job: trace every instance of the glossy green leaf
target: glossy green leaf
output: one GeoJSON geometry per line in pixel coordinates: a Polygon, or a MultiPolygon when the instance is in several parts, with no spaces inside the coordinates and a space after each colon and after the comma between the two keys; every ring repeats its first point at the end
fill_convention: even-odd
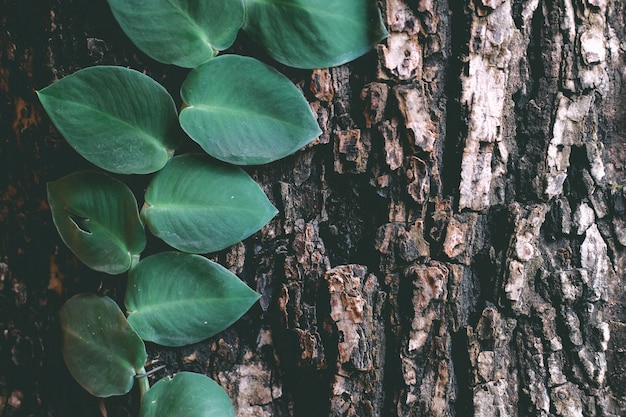
{"type": "Polygon", "coordinates": [[[69,371],[82,387],[94,396],[107,397],[114,395],[122,395],[130,391],[133,385],[134,377],[143,367],[147,358],[144,343],[128,323],[124,315],[115,302],[108,297],[91,294],[79,294],[67,301],[59,311],[63,342],[62,352],[69,371]]]}
{"type": "Polygon", "coordinates": [[[182,110],[180,116],[180,124],[190,137],[200,144],[205,151],[216,158],[230,163],[242,165],[268,163],[284,157],[296,151],[314,139],[321,131],[307,102],[301,93],[290,80],[270,67],[252,58],[233,55],[224,55],[208,62],[192,71],[182,86],[181,95],[187,107],[182,110]]]}
{"type": "Polygon", "coordinates": [[[259,295],[226,268],[199,255],[176,252],[167,252],[154,255],[142,260],[130,273],[125,302],[129,322],[143,339],[166,346],[181,346],[201,341],[222,331],[239,319],[258,299],[259,295]]]}
{"type": "Polygon", "coordinates": [[[243,0],[108,0],[113,14],[123,30],[140,50],[160,62],[192,68],[215,56],[217,50],[224,50],[231,46],[235,39],[238,31],[242,27],[244,16],[243,0]]]}
{"type": "Polygon", "coordinates": [[[146,244],[145,230],[139,216],[137,203],[131,191],[121,182],[103,173],[88,171],[84,171],[71,174],[47,185],[48,199],[54,222],[62,239],[80,260],[93,269],[110,274],[119,274],[128,270],[134,258],[139,256],[146,244]]]}
{"type": "Polygon", "coordinates": [[[99,167],[112,172],[128,174],[142,174],[154,172],[162,168],[173,153],[179,142],[181,134],[177,119],[177,111],[173,100],[164,88],[151,78],[137,71],[121,67],[98,66],[83,69],[58,81],[38,92],[40,101],[56,127],[74,149],[88,160],[99,167]]]}
{"type": "Polygon", "coordinates": [[[222,387],[210,378],[200,374],[188,372],[179,372],[171,379],[167,377],[160,380],[145,394],[141,402],[140,417],[235,417],[235,412],[230,399],[222,387]]]}
{"type": "Polygon", "coordinates": [[[384,26],[375,0],[245,0],[246,8],[246,20],[244,24],[244,30],[264,47],[270,56],[282,63],[296,68],[322,68],[336,66],[353,60],[366,53],[387,36],[387,32],[384,26]]]}
{"type": "Polygon", "coordinates": [[[142,215],[152,233],[173,247],[185,252],[198,253],[205,253],[217,251],[232,245],[248,237],[262,228],[277,212],[276,208],[271,204],[259,186],[240,168],[211,162],[205,155],[186,154],[173,158],[155,177],[147,189],[142,215]]]}

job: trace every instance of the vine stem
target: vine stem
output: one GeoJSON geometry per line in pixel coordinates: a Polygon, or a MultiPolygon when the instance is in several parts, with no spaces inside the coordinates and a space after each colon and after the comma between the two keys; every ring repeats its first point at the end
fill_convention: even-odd
{"type": "Polygon", "coordinates": [[[145,370],[145,368],[141,368],[137,373],[136,377],[137,377],[138,381],[140,396],[140,400],[142,400],[145,394],[150,388],[148,377],[148,375],[145,370]]]}

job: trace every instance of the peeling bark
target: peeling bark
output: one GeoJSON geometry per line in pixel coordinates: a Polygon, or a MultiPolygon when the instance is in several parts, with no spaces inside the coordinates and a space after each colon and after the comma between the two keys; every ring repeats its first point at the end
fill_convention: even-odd
{"type": "Polygon", "coordinates": [[[379,290],[379,283],[375,276],[367,273],[367,269],[359,265],[345,265],[328,270],[325,277],[330,297],[330,317],[336,329],[337,348],[336,372],[332,380],[332,391],[329,415],[344,416],[380,416],[383,404],[383,391],[379,389],[383,381],[384,374],[385,338],[382,311],[385,294],[379,290]]]}

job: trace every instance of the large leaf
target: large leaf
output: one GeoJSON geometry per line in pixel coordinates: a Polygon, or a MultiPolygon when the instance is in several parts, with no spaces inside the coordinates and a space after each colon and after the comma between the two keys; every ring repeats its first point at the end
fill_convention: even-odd
{"type": "Polygon", "coordinates": [[[224,55],[208,62],[192,71],[182,86],[181,95],[187,106],[180,114],[181,127],[209,154],[221,160],[235,164],[263,164],[282,158],[298,150],[319,135],[321,131],[309,106],[302,94],[290,80],[270,67],[252,58],[233,55],[224,55]]]}
{"type": "Polygon", "coordinates": [[[106,397],[125,394],[132,388],[135,376],[143,367],[147,358],[144,343],[128,323],[124,315],[115,302],[107,297],[90,294],[79,294],[67,301],[60,310],[60,322],[63,339],[62,353],[70,373],[85,390],[98,397],[106,397]]]}
{"type": "Polygon", "coordinates": [[[238,31],[243,23],[244,13],[243,0],[108,0],[113,13],[122,28],[139,49],[160,62],[192,68],[215,56],[217,50],[223,50],[231,46],[235,39],[238,31]]]}
{"type": "Polygon", "coordinates": [[[246,20],[244,24],[244,30],[260,43],[273,58],[282,63],[296,68],[322,68],[336,66],[354,60],[372,49],[372,47],[388,35],[384,26],[375,0],[246,0],[246,20]]]}
{"type": "Polygon", "coordinates": [[[120,274],[129,269],[134,258],[138,258],[146,244],[145,230],[139,216],[137,203],[131,191],[121,182],[105,174],[91,171],[84,171],[71,174],[47,185],[48,199],[54,222],[63,240],[79,259],[93,269],[111,274],[120,274]]]}
{"type": "Polygon", "coordinates": [[[177,252],[167,252],[153,255],[141,261],[130,273],[125,302],[129,322],[144,340],[167,346],[182,346],[203,340],[216,334],[225,329],[241,317],[257,300],[259,295],[228,270],[220,265],[201,256],[177,252]]]}
{"type": "Polygon", "coordinates": [[[167,377],[160,380],[145,394],[141,402],[140,417],[235,417],[235,412],[230,399],[225,391],[213,380],[203,375],[189,372],[179,372],[171,379],[167,377]]]}
{"type": "Polygon", "coordinates": [[[155,177],[147,189],[142,215],[152,233],[173,247],[185,252],[204,253],[218,251],[234,244],[248,237],[262,228],[277,212],[276,208],[271,204],[259,186],[240,168],[210,162],[205,155],[186,154],[174,158],[155,177]]]}
{"type": "Polygon", "coordinates": [[[57,128],[73,148],[89,161],[103,169],[116,173],[133,174],[151,173],[162,168],[173,153],[181,137],[176,108],[172,98],[163,87],[146,75],[127,68],[108,66],[98,66],[84,69],[62,79],[38,92],[42,104],[57,128]]]}

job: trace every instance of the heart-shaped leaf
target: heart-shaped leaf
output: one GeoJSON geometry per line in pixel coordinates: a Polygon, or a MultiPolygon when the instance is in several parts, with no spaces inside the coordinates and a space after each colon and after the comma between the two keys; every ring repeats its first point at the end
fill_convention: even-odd
{"type": "Polygon", "coordinates": [[[152,233],[173,247],[185,252],[198,253],[205,253],[217,251],[232,245],[248,237],[262,228],[277,212],[276,208],[271,204],[259,186],[241,168],[210,162],[205,155],[186,154],[173,158],[155,177],[147,189],[142,215],[152,233]]]}
{"type": "Polygon", "coordinates": [[[243,23],[244,13],[243,0],[108,0],[113,14],[123,30],[139,49],[160,62],[193,68],[215,56],[217,50],[224,50],[231,46],[243,23]]]}
{"type": "Polygon", "coordinates": [[[143,368],[147,357],[143,341],[131,327],[116,303],[110,298],[93,294],[79,294],[67,301],[60,310],[60,323],[62,331],[63,343],[62,353],[69,371],[82,387],[93,395],[99,397],[108,397],[114,395],[122,395],[130,391],[133,385],[135,375],[143,368]]]}
{"type": "Polygon", "coordinates": [[[128,174],[142,174],[154,172],[163,167],[178,145],[181,135],[177,119],[177,111],[173,100],[164,88],[148,76],[127,68],[108,66],[97,66],[83,69],[58,81],[38,92],[40,100],[55,126],[75,150],[88,160],[99,167],[112,172],[128,174]]]}
{"type": "Polygon", "coordinates": [[[141,402],[140,417],[170,417],[174,416],[189,417],[235,417],[235,412],[230,399],[222,387],[210,378],[200,374],[188,372],[179,372],[171,379],[167,377],[160,380],[146,392],[141,402]]]}
{"type": "Polygon", "coordinates": [[[110,274],[119,274],[128,270],[133,262],[145,248],[146,240],[144,228],[139,216],[137,203],[131,191],[121,182],[103,173],[88,171],[84,171],[71,174],[47,185],[48,199],[54,222],[62,239],[79,259],[92,269],[110,274]]]}
{"type": "Polygon", "coordinates": [[[340,65],[353,60],[370,51],[375,45],[386,37],[387,33],[374,0],[246,0],[246,20],[244,24],[244,30],[264,47],[270,56],[283,64],[298,68],[322,68],[340,65]]]}
{"type": "Polygon", "coordinates": [[[243,165],[268,163],[284,157],[296,151],[314,139],[321,131],[307,102],[301,93],[290,80],[270,67],[252,58],[233,55],[224,55],[208,62],[192,71],[182,86],[181,95],[186,105],[179,116],[182,128],[208,153],[218,159],[235,164],[243,165]]]}
{"type": "Polygon", "coordinates": [[[220,265],[201,256],[177,252],[164,252],[145,258],[130,272],[125,302],[129,322],[143,339],[166,346],[177,347],[201,341],[224,330],[241,317],[258,299],[259,295],[228,270],[220,265]]]}

